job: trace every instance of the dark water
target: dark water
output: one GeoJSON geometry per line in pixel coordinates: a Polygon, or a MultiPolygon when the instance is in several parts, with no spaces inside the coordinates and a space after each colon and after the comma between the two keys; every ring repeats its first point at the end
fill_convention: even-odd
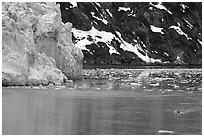
{"type": "Polygon", "coordinates": [[[142,70],[139,72],[134,70],[135,74],[131,71],[122,71],[122,73],[116,72],[114,69],[114,72],[106,72],[112,77],[93,79],[87,77],[82,81],[76,82],[73,87],[62,87],[12,88],[2,88],[2,134],[52,134],[56,135],[75,134],[87,134],[91,135],[102,134],[118,134],[122,135],[131,134],[148,134],[152,135],[157,134],[202,134],[202,105],[201,70],[183,70],[171,72],[165,70],[165,73],[162,71],[151,73],[142,70]],[[168,79],[172,77],[174,79],[168,79]]]}

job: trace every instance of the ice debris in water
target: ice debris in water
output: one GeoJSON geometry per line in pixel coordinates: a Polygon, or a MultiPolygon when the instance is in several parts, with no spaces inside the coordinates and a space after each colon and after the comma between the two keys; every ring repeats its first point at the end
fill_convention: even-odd
{"type": "Polygon", "coordinates": [[[66,88],[66,86],[56,86],[55,89],[61,89],[66,88]]]}
{"type": "MultiPolygon", "coordinates": [[[[156,88],[163,93],[165,93],[175,91],[185,91],[183,92],[189,91],[187,92],[192,91],[192,93],[197,92],[202,92],[201,84],[201,78],[202,80],[201,74],[201,70],[178,70],[174,69],[174,70],[170,69],[166,70],[152,70],[154,69],[148,70],[126,69],[94,69],[90,70],[84,70],[84,76],[85,80],[92,80],[92,82],[95,82],[95,87],[99,87],[104,89],[123,89],[128,90],[126,89],[134,90],[138,88],[143,88],[148,89],[144,91],[151,90],[155,88],[156,88]],[[110,86],[109,83],[113,83],[110,86]],[[100,83],[102,82],[103,84],[100,83]]],[[[91,86],[86,87],[89,88],[93,86],[91,86]]]]}
{"type": "Polygon", "coordinates": [[[163,130],[159,130],[158,133],[163,134],[173,134],[175,132],[173,131],[163,130]]]}
{"type": "Polygon", "coordinates": [[[158,83],[154,83],[156,84],[149,84],[150,86],[154,86],[155,87],[161,85],[158,83]]]}
{"type": "Polygon", "coordinates": [[[141,86],[143,84],[141,83],[134,82],[129,84],[132,86],[141,86]]]}

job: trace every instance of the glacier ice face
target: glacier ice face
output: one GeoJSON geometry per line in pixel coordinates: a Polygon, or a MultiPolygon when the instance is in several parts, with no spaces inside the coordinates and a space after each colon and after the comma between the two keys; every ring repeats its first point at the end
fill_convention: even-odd
{"type": "Polygon", "coordinates": [[[83,54],[80,49],[74,46],[72,42],[71,35],[71,23],[62,23],[60,7],[54,3],[38,3],[34,2],[30,3],[22,2],[12,2],[8,3],[2,3],[2,63],[3,85],[34,85],[43,84],[45,85],[49,83],[59,84],[68,79],[73,79],[82,77],[82,66],[83,54]]]}

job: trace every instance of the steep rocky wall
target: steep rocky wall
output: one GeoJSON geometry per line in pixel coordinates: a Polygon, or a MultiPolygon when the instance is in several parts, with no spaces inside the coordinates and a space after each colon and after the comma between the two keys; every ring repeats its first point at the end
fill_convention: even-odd
{"type": "Polygon", "coordinates": [[[102,65],[107,64],[134,65],[147,65],[147,63],[154,65],[160,64],[171,65],[202,65],[202,3],[198,2],[138,2],[78,2],[77,3],[71,2],[61,2],[62,20],[64,22],[71,22],[73,25],[73,38],[75,45],[81,47],[84,54],[84,64],[97,64],[102,65]],[[111,36],[109,40],[107,35],[111,36]],[[90,34],[86,32],[94,32],[90,34]],[[112,49],[116,49],[114,53],[112,49]]]}
{"type": "Polygon", "coordinates": [[[14,2],[8,3],[2,3],[2,78],[3,86],[10,85],[35,85],[42,84],[46,85],[50,83],[59,84],[64,82],[69,79],[77,79],[82,77],[82,66],[83,54],[80,49],[74,46],[71,39],[71,32],[72,24],[70,23],[63,24],[61,18],[60,6],[53,3],[40,3],[28,2],[24,3],[14,2]]]}

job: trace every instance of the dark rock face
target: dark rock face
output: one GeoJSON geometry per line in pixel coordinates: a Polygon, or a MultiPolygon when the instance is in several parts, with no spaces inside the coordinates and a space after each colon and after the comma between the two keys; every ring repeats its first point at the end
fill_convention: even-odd
{"type": "Polygon", "coordinates": [[[173,2],[159,3],[155,2],[151,3],[147,2],[143,3],[139,2],[97,2],[82,2],[84,3],[77,2],[77,5],[72,3],[60,3],[59,2],[62,14],[62,21],[65,23],[70,21],[73,25],[73,40],[76,46],[80,47],[84,54],[84,64],[124,64],[141,65],[158,63],[156,64],[164,64],[197,65],[202,63],[202,49],[201,45],[202,37],[202,3],[196,2],[189,3],[183,2],[173,2]]]}

